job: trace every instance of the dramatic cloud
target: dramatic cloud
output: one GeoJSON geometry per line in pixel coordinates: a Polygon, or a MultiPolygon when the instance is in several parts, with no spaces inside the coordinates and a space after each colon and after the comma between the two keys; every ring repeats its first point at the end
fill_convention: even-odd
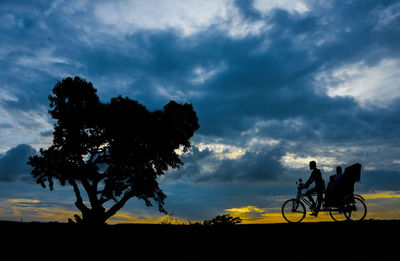
{"type": "Polygon", "coordinates": [[[30,175],[31,167],[26,164],[30,156],[36,155],[36,150],[30,146],[25,144],[21,144],[11,149],[4,153],[4,154],[0,159],[0,181],[7,182],[14,182],[20,180],[29,181],[33,182],[33,178],[30,175]]]}
{"type": "Polygon", "coordinates": [[[243,156],[238,159],[224,159],[213,173],[203,176],[198,179],[199,181],[234,182],[246,183],[249,182],[263,182],[276,179],[286,171],[284,169],[279,161],[281,152],[272,151],[270,152],[261,152],[257,153],[251,152],[246,152],[243,156]]]}
{"type": "Polygon", "coordinates": [[[400,60],[392,59],[386,59],[380,61],[378,64],[371,66],[366,65],[364,61],[353,64],[347,64],[341,67],[335,69],[330,72],[324,72],[315,77],[324,81],[323,84],[327,89],[327,94],[332,97],[339,96],[350,96],[355,98],[363,107],[367,108],[372,105],[373,106],[384,107],[389,105],[394,99],[399,98],[400,88],[400,75],[396,73],[400,65],[400,60]]]}

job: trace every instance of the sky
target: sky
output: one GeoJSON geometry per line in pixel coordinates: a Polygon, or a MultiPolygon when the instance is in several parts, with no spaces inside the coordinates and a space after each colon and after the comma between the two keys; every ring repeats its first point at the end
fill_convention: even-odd
{"type": "MultiPolygon", "coordinates": [[[[92,82],[103,102],[120,95],[136,99],[150,110],[160,109],[171,100],[192,103],[199,118],[200,128],[191,139],[192,149],[180,157],[185,164],[178,170],[167,171],[158,181],[167,196],[165,207],[170,214],[169,221],[190,222],[210,219],[225,212],[243,218],[243,223],[265,223],[284,222],[279,212],[284,201],[295,196],[297,178],[307,179],[310,174],[308,162],[315,159],[326,183],[338,165],[346,167],[358,162],[363,166],[361,180],[354,190],[365,197],[368,210],[367,219],[400,219],[400,1],[248,0],[116,0],[112,1],[64,0],[11,1],[1,0],[0,7],[0,220],[47,221],[65,221],[77,212],[73,190],[67,186],[55,185],[54,191],[43,189],[33,181],[26,161],[40,149],[51,145],[54,122],[48,113],[48,97],[57,81],[69,76],[80,76],[92,82]]],[[[110,222],[160,223],[167,217],[138,199],[132,199],[110,222]]],[[[306,221],[318,220],[307,216],[306,221]]]]}

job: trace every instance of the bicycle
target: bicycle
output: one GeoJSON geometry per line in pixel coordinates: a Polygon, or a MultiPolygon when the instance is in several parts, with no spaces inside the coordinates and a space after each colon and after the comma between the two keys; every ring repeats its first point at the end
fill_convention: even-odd
{"type": "MultiPolygon", "coordinates": [[[[364,204],[365,199],[361,196],[353,193],[344,197],[337,202],[328,204],[325,200],[325,198],[322,199],[320,211],[327,211],[330,215],[333,220],[337,222],[344,221],[360,221],[364,219],[366,215],[367,211],[365,203],[364,204]]],[[[299,223],[305,218],[306,214],[306,209],[305,204],[311,209],[312,204],[302,192],[304,184],[302,183],[302,179],[299,179],[299,181],[296,181],[298,191],[296,198],[289,199],[283,203],[281,211],[284,218],[287,222],[292,223],[299,223]]]]}

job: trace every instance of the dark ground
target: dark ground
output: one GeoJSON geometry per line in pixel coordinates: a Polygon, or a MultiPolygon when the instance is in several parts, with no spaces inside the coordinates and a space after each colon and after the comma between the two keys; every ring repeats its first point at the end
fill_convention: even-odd
{"type": "Polygon", "coordinates": [[[358,223],[336,223],[332,222],[289,224],[267,224],[224,226],[178,225],[140,225],[136,224],[124,225],[108,225],[101,229],[63,223],[27,223],[0,221],[0,228],[3,241],[0,245],[4,253],[13,249],[21,249],[20,254],[29,254],[33,257],[50,255],[56,257],[78,256],[84,254],[92,256],[91,260],[101,257],[131,257],[128,259],[146,259],[137,257],[139,253],[144,253],[149,258],[155,256],[165,259],[184,256],[188,259],[195,257],[209,258],[207,257],[249,257],[245,260],[258,259],[268,260],[277,259],[285,260],[295,256],[297,260],[334,259],[348,260],[355,258],[362,258],[367,260],[393,258],[400,261],[400,220],[379,221],[369,220],[358,223]]]}

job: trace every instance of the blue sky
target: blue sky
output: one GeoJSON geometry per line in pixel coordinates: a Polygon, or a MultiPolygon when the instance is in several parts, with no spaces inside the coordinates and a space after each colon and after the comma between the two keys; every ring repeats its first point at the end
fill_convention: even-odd
{"type": "MultiPolygon", "coordinates": [[[[181,220],[203,220],[224,212],[246,215],[247,220],[272,220],[283,200],[295,194],[295,179],[309,176],[308,162],[315,159],[327,181],[337,165],[347,166],[357,162],[363,165],[362,183],[357,184],[356,191],[369,197],[372,218],[399,218],[400,164],[400,3],[396,1],[295,1],[183,0],[49,1],[4,1],[0,3],[0,188],[0,219],[25,220],[63,220],[74,211],[74,196],[70,188],[58,186],[52,192],[44,190],[31,180],[25,161],[40,148],[46,148],[51,144],[52,120],[48,114],[48,96],[56,82],[68,76],[82,76],[93,83],[101,100],[106,101],[120,94],[138,100],[149,109],[159,109],[170,100],[192,103],[199,117],[200,128],[192,139],[192,150],[181,158],[186,163],[180,170],[167,172],[159,181],[167,196],[166,209],[181,220]]],[[[153,221],[163,217],[154,209],[145,208],[144,202],[132,199],[115,220],[124,221],[153,221]]]]}

